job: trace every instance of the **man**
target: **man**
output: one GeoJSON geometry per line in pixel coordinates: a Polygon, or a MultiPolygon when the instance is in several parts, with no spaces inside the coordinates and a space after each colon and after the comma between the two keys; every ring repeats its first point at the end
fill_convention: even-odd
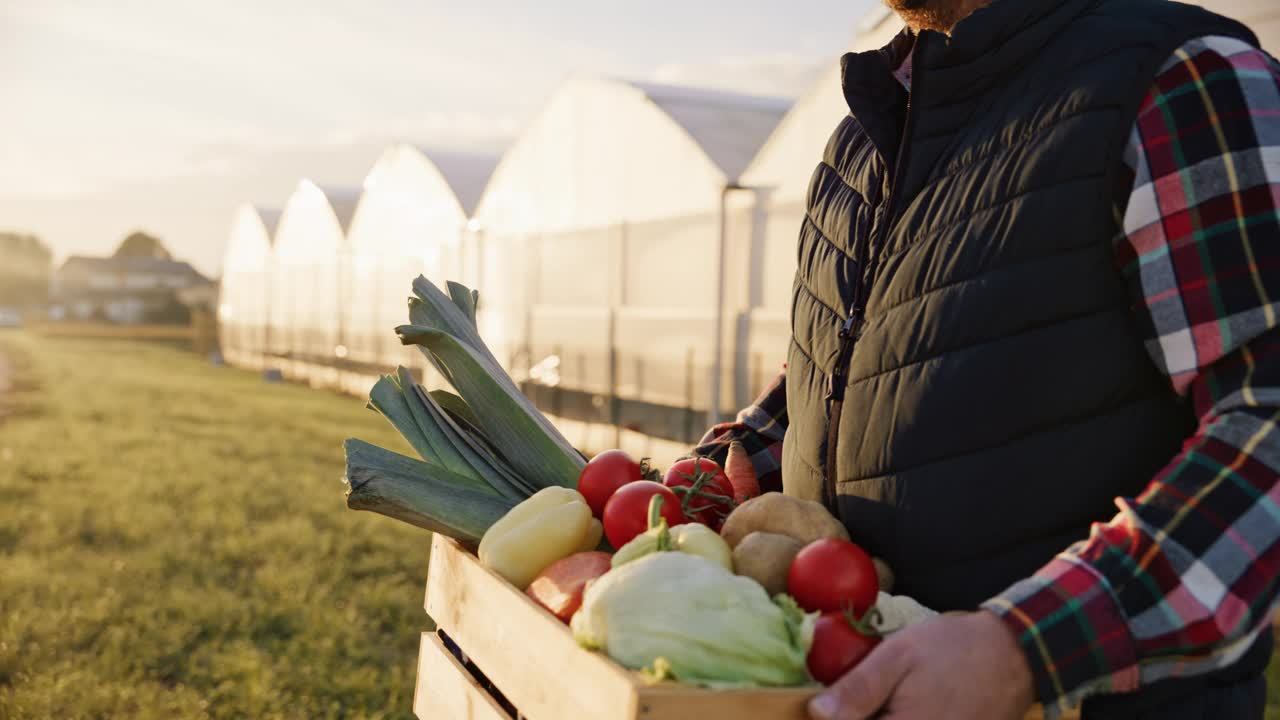
{"type": "Polygon", "coordinates": [[[948,614],[895,634],[809,707],[813,718],[1018,718],[1037,700],[1054,716],[1082,701],[1085,718],[1262,718],[1280,554],[1280,329],[1280,68],[1245,27],[1200,9],[1156,0],[888,0],[910,28],[883,50],[844,57],[844,90],[851,112],[833,136],[812,181],[793,297],[793,334],[786,375],[734,423],[713,429],[696,452],[717,457],[732,438],[746,442],[766,485],[828,504],[862,546],[890,561],[902,592],[948,614]]]}

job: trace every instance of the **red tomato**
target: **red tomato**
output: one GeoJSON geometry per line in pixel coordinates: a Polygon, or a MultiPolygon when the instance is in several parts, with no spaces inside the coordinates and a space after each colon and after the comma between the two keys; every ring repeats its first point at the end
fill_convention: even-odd
{"type": "Polygon", "coordinates": [[[687,522],[680,508],[679,500],[673,491],[660,483],[645,480],[629,483],[616,491],[607,503],[604,513],[603,522],[606,536],[613,547],[618,550],[635,537],[648,529],[648,508],[653,495],[663,495],[661,517],[666,519],[669,526],[675,526],[687,522]]]}
{"type": "Polygon", "coordinates": [[[567,624],[581,605],[587,583],[611,570],[611,555],[603,552],[585,552],[575,554],[557,561],[542,571],[531,583],[526,590],[527,595],[567,624]]]}
{"type": "Polygon", "coordinates": [[[609,499],[619,488],[628,483],[646,479],[649,472],[647,461],[638,464],[623,450],[608,450],[597,455],[589,461],[580,474],[577,489],[583,495],[596,518],[603,519],[603,513],[609,499]]]}
{"type": "Polygon", "coordinates": [[[857,545],[843,539],[827,538],[810,543],[798,553],[790,565],[788,575],[788,591],[804,610],[825,612],[851,609],[859,617],[875,604],[879,590],[876,572],[871,557],[857,545]]]}
{"type": "Polygon", "coordinates": [[[678,462],[667,470],[663,483],[675,491],[683,506],[689,508],[685,515],[690,522],[698,522],[718,530],[735,506],[733,485],[718,464],[706,458],[689,458],[678,462]]]}
{"type": "Polygon", "coordinates": [[[807,666],[813,678],[824,685],[831,685],[856,666],[879,643],[880,639],[871,629],[864,634],[863,629],[855,626],[850,617],[842,612],[824,612],[817,621],[813,641],[807,657],[807,666]]]}

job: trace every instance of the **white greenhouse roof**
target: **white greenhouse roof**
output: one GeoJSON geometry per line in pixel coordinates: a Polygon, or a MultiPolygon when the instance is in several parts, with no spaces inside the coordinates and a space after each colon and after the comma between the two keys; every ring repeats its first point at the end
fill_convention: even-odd
{"type": "Polygon", "coordinates": [[[282,214],[282,210],[277,208],[267,208],[256,205],[250,205],[251,209],[257,215],[266,231],[269,243],[274,244],[274,240],[279,223],[282,214]]]}
{"type": "Polygon", "coordinates": [[[472,216],[499,161],[499,157],[495,155],[461,152],[425,147],[416,147],[436,167],[452,190],[467,218],[472,216]]]}
{"type": "Polygon", "coordinates": [[[544,232],[717,213],[724,187],[740,182],[740,175],[789,108],[789,100],[580,75],[563,84],[503,156],[477,207],[476,219],[497,233],[544,232]]]}
{"type": "MultiPolygon", "coordinates": [[[[322,192],[325,198],[335,214],[344,235],[349,231],[359,201],[361,189],[357,187],[322,185],[311,183],[322,192]]],[[[303,184],[312,182],[304,180],[303,184]]]]}
{"type": "Polygon", "coordinates": [[[790,99],[748,95],[700,88],[666,85],[627,80],[620,80],[642,93],[689,134],[730,181],[735,182],[793,104],[790,99]]]}
{"type": "Polygon", "coordinates": [[[281,213],[278,209],[266,208],[250,203],[242,203],[236,210],[228,242],[225,250],[223,264],[224,272],[229,268],[236,268],[245,263],[252,265],[258,265],[271,253],[281,213]]]}

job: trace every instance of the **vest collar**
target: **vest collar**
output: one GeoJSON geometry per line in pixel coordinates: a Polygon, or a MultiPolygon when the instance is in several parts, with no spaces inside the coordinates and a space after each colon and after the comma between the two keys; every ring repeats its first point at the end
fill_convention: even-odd
{"type": "Polygon", "coordinates": [[[891,165],[895,160],[906,110],[907,93],[893,73],[910,54],[915,72],[930,74],[928,98],[912,97],[912,104],[938,104],[956,101],[980,93],[1029,60],[1075,18],[1097,4],[1098,0],[994,0],[959,23],[949,36],[927,30],[917,35],[906,28],[885,47],[877,50],[846,54],[842,59],[842,90],[851,112],[881,155],[891,165]]]}

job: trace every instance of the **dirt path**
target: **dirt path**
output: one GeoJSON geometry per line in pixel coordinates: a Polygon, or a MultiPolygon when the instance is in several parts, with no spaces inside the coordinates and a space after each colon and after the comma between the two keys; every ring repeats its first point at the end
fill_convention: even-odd
{"type": "Polygon", "coordinates": [[[12,389],[13,380],[12,377],[12,366],[11,362],[6,355],[3,349],[0,349],[0,420],[2,422],[7,413],[7,397],[12,389]]]}
{"type": "Polygon", "coordinates": [[[10,376],[11,374],[11,369],[9,361],[3,350],[0,348],[0,395],[6,394],[11,388],[12,381],[10,376]]]}

